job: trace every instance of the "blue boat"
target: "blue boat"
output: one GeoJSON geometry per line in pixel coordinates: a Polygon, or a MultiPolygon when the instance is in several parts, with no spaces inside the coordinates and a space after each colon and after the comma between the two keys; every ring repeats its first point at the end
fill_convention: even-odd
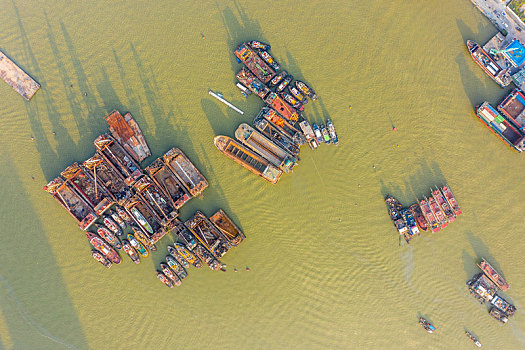
{"type": "Polygon", "coordinates": [[[316,140],[317,140],[318,144],[322,144],[324,140],[323,141],[323,136],[318,126],[314,123],[313,125],[312,123],[312,128],[314,132],[316,140]]]}

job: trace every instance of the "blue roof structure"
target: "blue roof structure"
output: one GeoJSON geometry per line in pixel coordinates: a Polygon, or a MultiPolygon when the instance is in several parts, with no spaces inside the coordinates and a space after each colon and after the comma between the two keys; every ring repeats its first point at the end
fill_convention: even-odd
{"type": "Polygon", "coordinates": [[[525,62],[525,48],[518,40],[514,39],[505,49],[504,55],[515,67],[519,67],[521,65],[525,62]],[[511,49],[510,51],[508,50],[511,49]]]}

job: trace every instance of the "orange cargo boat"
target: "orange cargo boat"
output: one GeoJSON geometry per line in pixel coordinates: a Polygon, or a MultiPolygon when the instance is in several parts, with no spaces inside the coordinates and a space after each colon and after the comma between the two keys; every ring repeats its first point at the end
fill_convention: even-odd
{"type": "Polygon", "coordinates": [[[130,113],[126,113],[123,117],[118,111],[115,110],[105,118],[109,126],[109,130],[112,135],[122,146],[136,161],[140,162],[152,154],[151,153],[140,128],[130,113]]]}
{"type": "Polygon", "coordinates": [[[270,92],[265,99],[264,102],[270,106],[289,122],[289,123],[293,125],[298,121],[299,115],[297,111],[290,105],[286,102],[280,96],[273,92],[270,92]]]}
{"type": "Polygon", "coordinates": [[[483,271],[502,291],[506,291],[509,287],[509,285],[506,281],[488,262],[483,258],[480,264],[477,265],[483,270],[483,271]]]}
{"type": "Polygon", "coordinates": [[[226,214],[221,208],[216,213],[212,215],[209,219],[221,232],[228,240],[231,246],[234,247],[240,244],[245,238],[244,234],[234,223],[226,214]]]}

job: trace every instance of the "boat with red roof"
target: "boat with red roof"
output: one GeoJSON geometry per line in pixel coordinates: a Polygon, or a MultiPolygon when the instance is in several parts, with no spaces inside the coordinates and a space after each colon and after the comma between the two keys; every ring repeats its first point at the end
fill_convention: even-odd
{"type": "Polygon", "coordinates": [[[419,229],[423,231],[427,231],[428,227],[427,221],[426,220],[422,213],[421,209],[418,203],[415,203],[409,207],[409,209],[414,217],[416,222],[419,229]]]}
{"type": "Polygon", "coordinates": [[[121,249],[122,245],[120,241],[117,236],[106,227],[104,225],[100,225],[96,225],[97,230],[97,234],[102,238],[108,243],[112,245],[113,247],[117,249],[121,249]]]}
{"type": "Polygon", "coordinates": [[[454,211],[455,211],[456,215],[460,215],[462,212],[452,192],[448,186],[449,185],[446,185],[441,188],[441,190],[445,198],[454,211]]]}
{"type": "Polygon", "coordinates": [[[434,233],[439,231],[440,227],[436,218],[433,213],[427,200],[423,199],[419,201],[419,205],[421,209],[423,215],[430,226],[431,231],[434,233]]]}
{"type": "Polygon", "coordinates": [[[86,235],[90,243],[95,249],[101,253],[110,261],[115,264],[119,264],[121,261],[119,254],[109,245],[101,238],[93,232],[85,231],[86,235]]]}
{"type": "Polygon", "coordinates": [[[436,190],[431,191],[431,193],[434,198],[439,205],[446,216],[448,221],[451,222],[455,221],[456,217],[455,218],[455,213],[450,206],[438,188],[434,189],[436,190]]]}
{"type": "Polygon", "coordinates": [[[94,249],[92,249],[92,254],[93,258],[107,268],[110,268],[112,264],[112,262],[105,258],[103,254],[102,254],[98,251],[94,249]]]}
{"type": "Polygon", "coordinates": [[[242,63],[261,81],[266,84],[273,78],[275,74],[272,68],[246,43],[242,43],[242,44],[238,46],[234,53],[240,63],[242,63]]]}
{"type": "Polygon", "coordinates": [[[502,291],[506,291],[509,287],[509,285],[506,281],[484,258],[482,258],[482,261],[478,265],[483,271],[502,291]]]}
{"type": "Polygon", "coordinates": [[[444,228],[448,226],[448,224],[447,219],[445,214],[441,209],[435,199],[431,196],[427,199],[427,200],[431,210],[438,222],[441,228],[444,228]]]}

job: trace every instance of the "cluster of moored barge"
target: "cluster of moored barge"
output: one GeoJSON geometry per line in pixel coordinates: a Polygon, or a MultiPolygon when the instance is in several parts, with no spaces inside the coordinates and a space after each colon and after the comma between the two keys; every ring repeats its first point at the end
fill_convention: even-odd
{"type": "Polygon", "coordinates": [[[462,212],[453,194],[448,185],[439,188],[431,189],[431,195],[420,200],[406,208],[403,207],[398,200],[391,196],[387,196],[385,200],[387,205],[390,217],[399,233],[403,236],[407,243],[415,236],[420,234],[420,231],[425,231],[429,230],[434,233],[448,226],[448,223],[455,221],[456,217],[462,213],[462,212]]]}
{"type": "Polygon", "coordinates": [[[73,216],[84,231],[92,247],[92,257],[108,268],[113,264],[118,264],[122,261],[118,251],[123,250],[136,265],[149,255],[149,251],[157,251],[155,243],[172,230],[178,234],[164,265],[160,267],[163,272],[157,271],[157,276],[169,286],[180,285],[180,280],[187,276],[185,269],[190,264],[201,268],[201,260],[213,270],[221,269],[222,265],[219,260],[230,248],[238,245],[245,237],[229,217],[221,209],[208,219],[199,211],[185,223],[179,220],[179,209],[192,198],[200,195],[209,185],[206,179],[180,149],[174,147],[142,170],[139,163],[152,154],[138,125],[129,112],[123,116],[118,111],[114,111],[106,117],[110,133],[101,135],[94,140],[96,154],[80,164],[75,162],[43,188],[49,193],[73,216]]]}
{"type": "Polygon", "coordinates": [[[488,302],[492,305],[489,312],[491,316],[502,323],[507,323],[509,317],[513,316],[517,310],[515,306],[511,304],[498,294],[499,290],[506,291],[509,287],[509,285],[499,272],[495,269],[483,258],[481,262],[478,266],[484,272],[476,274],[470,281],[466,282],[470,292],[481,304],[488,302]]]}
{"type": "Polygon", "coordinates": [[[239,142],[229,137],[220,135],[215,137],[214,142],[217,148],[227,156],[252,172],[274,184],[278,182],[283,172],[290,172],[299,160],[300,146],[308,143],[311,148],[315,149],[322,143],[338,145],[338,137],[334,126],[330,118],[326,122],[326,126],[310,125],[302,113],[309,100],[316,100],[317,96],[311,87],[301,81],[293,81],[293,76],[284,71],[269,53],[270,45],[255,41],[241,43],[234,53],[238,62],[245,66],[235,75],[238,81],[236,85],[246,97],[252,93],[262,99],[266,105],[262,108],[253,121],[253,127],[245,123],[240,124],[235,133],[235,137],[239,142]]]}

